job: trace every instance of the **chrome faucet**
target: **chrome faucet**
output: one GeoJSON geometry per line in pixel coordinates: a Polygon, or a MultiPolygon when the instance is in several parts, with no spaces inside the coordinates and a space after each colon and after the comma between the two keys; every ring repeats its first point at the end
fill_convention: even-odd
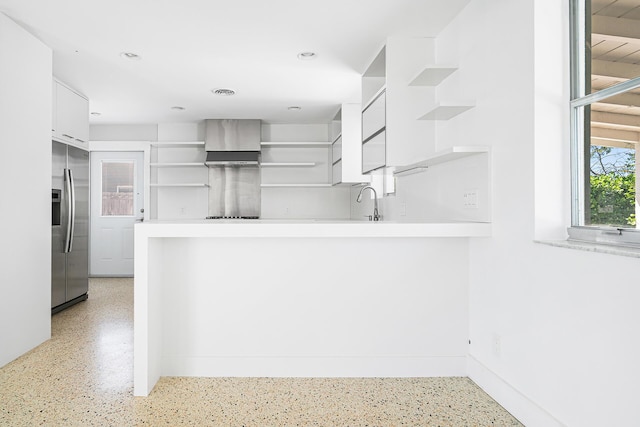
{"type": "Polygon", "coordinates": [[[364,186],[360,191],[356,200],[359,204],[362,200],[362,195],[364,191],[364,190],[369,189],[373,192],[374,198],[374,207],[373,216],[370,215],[369,218],[370,221],[379,221],[381,217],[379,214],[378,207],[377,194],[375,190],[372,186],[364,186]]]}

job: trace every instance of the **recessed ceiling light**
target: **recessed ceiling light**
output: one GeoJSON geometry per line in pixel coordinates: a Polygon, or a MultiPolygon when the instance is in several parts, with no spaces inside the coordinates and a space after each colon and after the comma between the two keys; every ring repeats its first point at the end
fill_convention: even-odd
{"type": "Polygon", "coordinates": [[[308,60],[315,59],[317,56],[318,55],[314,52],[306,51],[308,52],[302,52],[297,55],[298,59],[303,60],[308,60]]]}
{"type": "Polygon", "coordinates": [[[293,111],[300,111],[302,108],[299,106],[290,106],[289,105],[288,110],[293,111]]]}
{"type": "Polygon", "coordinates": [[[172,106],[171,109],[174,110],[180,111],[185,110],[185,107],[179,106],[172,106]]]}
{"type": "Polygon", "coordinates": [[[220,96],[231,96],[236,94],[235,90],[227,88],[216,88],[218,89],[213,89],[212,92],[213,93],[220,96]]]}
{"type": "Polygon", "coordinates": [[[140,60],[141,58],[141,56],[135,53],[129,52],[121,52],[120,55],[122,58],[132,60],[140,60]]]}
{"type": "Polygon", "coordinates": [[[89,113],[94,116],[99,116],[102,114],[99,112],[94,112],[96,111],[89,113]]]}

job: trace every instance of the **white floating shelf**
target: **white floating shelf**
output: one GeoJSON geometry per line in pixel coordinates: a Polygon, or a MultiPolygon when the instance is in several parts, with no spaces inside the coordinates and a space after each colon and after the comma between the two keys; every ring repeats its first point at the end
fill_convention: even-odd
{"type": "Polygon", "coordinates": [[[333,184],[325,183],[311,183],[307,184],[295,183],[280,183],[278,184],[261,184],[261,187],[265,188],[288,187],[297,187],[301,188],[306,187],[316,188],[325,187],[331,187],[332,185],[333,184]]]}
{"type": "Polygon", "coordinates": [[[454,146],[439,152],[425,160],[401,167],[396,167],[393,175],[407,175],[424,171],[428,168],[435,165],[460,159],[471,156],[489,152],[490,148],[486,146],[454,146]]]}
{"type": "Polygon", "coordinates": [[[316,165],[316,163],[314,162],[262,162],[261,165],[263,167],[312,167],[316,165]]]}
{"type": "Polygon", "coordinates": [[[204,162],[196,163],[172,163],[166,162],[168,163],[150,163],[151,168],[152,167],[204,167],[206,166],[204,162]]]}
{"type": "Polygon", "coordinates": [[[474,107],[474,105],[470,104],[464,105],[439,105],[433,109],[422,116],[417,119],[419,120],[448,120],[474,107]]]}
{"type": "Polygon", "coordinates": [[[151,145],[160,148],[178,148],[193,147],[197,147],[204,146],[204,141],[191,141],[179,142],[181,141],[176,142],[172,141],[173,142],[152,142],[151,145]]]}
{"type": "Polygon", "coordinates": [[[280,142],[261,142],[261,147],[290,147],[297,148],[295,147],[305,148],[309,148],[328,147],[332,145],[332,142],[325,141],[313,142],[312,141],[306,142],[289,142],[284,141],[280,142]]]}
{"type": "Polygon", "coordinates": [[[197,187],[204,188],[209,187],[209,185],[208,184],[200,183],[183,183],[165,184],[153,183],[149,185],[151,186],[149,187],[186,187],[199,188],[197,187]]]}
{"type": "Polygon", "coordinates": [[[409,84],[411,86],[437,86],[443,81],[457,69],[456,67],[438,66],[429,66],[420,72],[417,76],[413,78],[409,84]]]}

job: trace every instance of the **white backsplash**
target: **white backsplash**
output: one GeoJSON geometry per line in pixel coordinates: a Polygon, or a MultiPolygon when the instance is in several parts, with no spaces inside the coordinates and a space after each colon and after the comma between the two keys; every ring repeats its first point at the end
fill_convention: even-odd
{"type": "MultiPolygon", "coordinates": [[[[384,221],[411,222],[436,221],[458,221],[489,222],[491,218],[490,180],[487,153],[481,154],[434,166],[421,173],[399,176],[395,180],[395,193],[382,196],[381,186],[377,185],[379,210],[384,221]],[[475,208],[464,195],[474,194],[475,208]]],[[[351,190],[351,220],[365,220],[373,211],[373,202],[368,192],[360,204],[355,201],[361,187],[355,185],[351,190]]]]}

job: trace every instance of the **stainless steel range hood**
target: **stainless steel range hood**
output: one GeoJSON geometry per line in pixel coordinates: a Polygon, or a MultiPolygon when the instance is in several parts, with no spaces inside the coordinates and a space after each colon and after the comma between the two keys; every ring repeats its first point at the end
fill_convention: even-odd
{"type": "Polygon", "coordinates": [[[205,164],[210,167],[229,166],[238,166],[259,165],[260,157],[260,151],[210,151],[207,152],[205,164]]]}
{"type": "Polygon", "coordinates": [[[205,164],[209,167],[209,204],[208,213],[210,217],[244,217],[259,218],[261,209],[260,143],[261,137],[261,120],[224,120],[212,119],[206,121],[205,148],[207,155],[205,164]]]}
{"type": "Polygon", "coordinates": [[[228,166],[237,166],[258,165],[260,160],[260,145],[261,133],[260,128],[261,124],[261,120],[239,120],[211,119],[205,121],[206,128],[205,139],[205,149],[207,152],[206,165],[211,167],[228,166]]]}

